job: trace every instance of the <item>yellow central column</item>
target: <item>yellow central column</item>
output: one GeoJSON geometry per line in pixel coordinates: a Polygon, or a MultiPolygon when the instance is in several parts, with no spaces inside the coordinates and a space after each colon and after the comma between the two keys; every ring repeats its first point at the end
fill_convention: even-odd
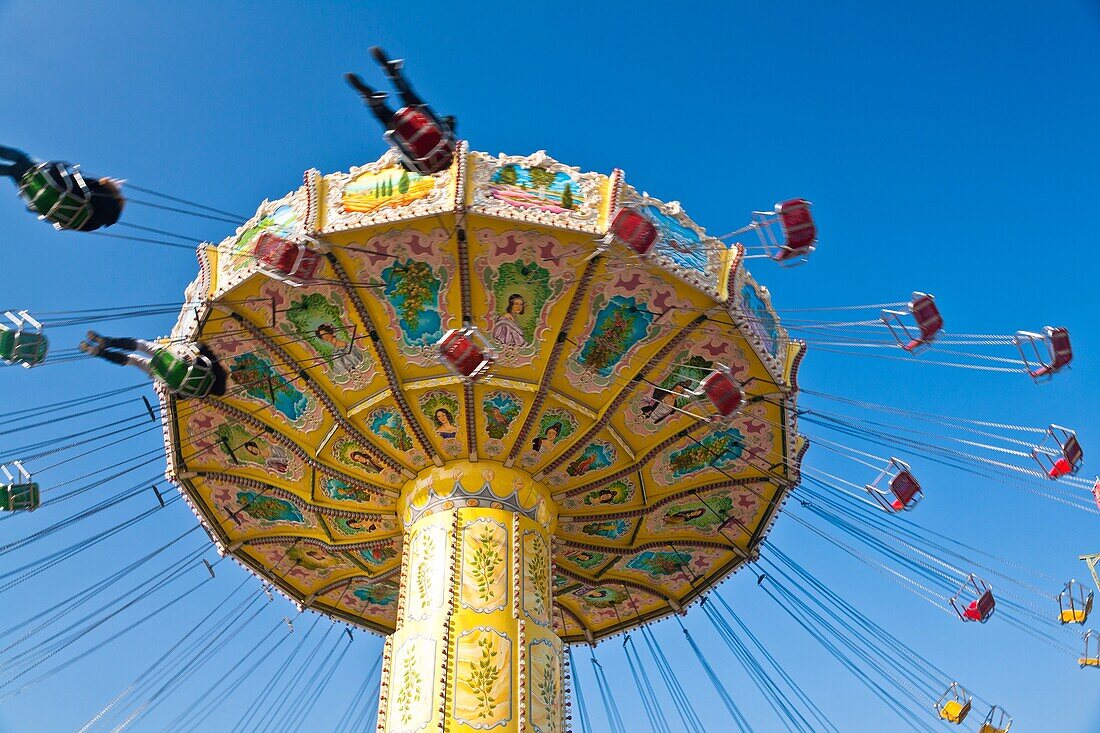
{"type": "Polygon", "coordinates": [[[525,473],[496,463],[459,461],[425,470],[405,486],[399,504],[405,532],[397,627],[385,643],[378,730],[387,733],[498,731],[502,733],[563,733],[562,644],[552,630],[551,543],[557,513],[548,491],[525,473]]]}

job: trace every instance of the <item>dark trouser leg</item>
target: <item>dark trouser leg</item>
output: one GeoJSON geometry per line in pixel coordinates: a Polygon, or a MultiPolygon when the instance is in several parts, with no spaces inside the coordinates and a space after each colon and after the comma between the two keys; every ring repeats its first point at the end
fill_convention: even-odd
{"type": "Polygon", "coordinates": [[[126,351],[136,351],[139,347],[137,339],[125,337],[103,337],[102,344],[104,348],[111,349],[116,349],[126,351]]]}
{"type": "Polygon", "coordinates": [[[382,125],[389,129],[392,124],[394,113],[386,102],[387,95],[376,91],[367,85],[354,73],[346,73],[345,79],[360,95],[382,125]]]}
{"type": "Polygon", "coordinates": [[[152,374],[149,357],[144,355],[104,349],[96,355],[112,363],[120,366],[133,365],[137,367],[148,374],[152,374]]]}
{"type": "Polygon", "coordinates": [[[397,90],[402,101],[403,105],[415,107],[424,106],[424,102],[413,89],[400,70],[394,70],[391,76],[391,80],[394,86],[397,90]]]}
{"type": "Polygon", "coordinates": [[[0,175],[7,176],[18,182],[26,172],[28,170],[35,165],[35,161],[24,152],[15,148],[0,145],[0,160],[9,161],[6,163],[0,163],[0,175]]]}

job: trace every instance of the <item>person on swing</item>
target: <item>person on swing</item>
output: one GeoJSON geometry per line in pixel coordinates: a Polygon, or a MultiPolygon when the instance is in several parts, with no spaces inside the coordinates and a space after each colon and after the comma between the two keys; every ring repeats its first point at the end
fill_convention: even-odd
{"type": "Polygon", "coordinates": [[[345,79],[360,95],[378,120],[387,130],[387,140],[397,147],[413,168],[424,174],[436,173],[450,166],[453,156],[456,123],[454,116],[438,117],[418,95],[401,72],[404,64],[403,60],[389,60],[380,47],[372,47],[370,51],[398,92],[403,106],[395,112],[388,104],[389,93],[371,88],[355,73],[345,73],[345,79]]]}
{"type": "Polygon", "coordinates": [[[181,398],[216,396],[224,395],[226,390],[226,373],[208,348],[199,343],[191,354],[178,354],[167,346],[139,339],[123,337],[106,337],[89,330],[85,341],[80,344],[81,351],[121,366],[133,365],[168,387],[172,393],[181,398]]]}
{"type": "Polygon", "coordinates": [[[112,225],[118,221],[125,204],[119,181],[109,178],[86,178],[78,167],[59,161],[38,161],[19,149],[0,145],[0,176],[10,177],[16,185],[29,210],[38,214],[39,218],[49,221],[59,230],[91,231],[112,225]]]}

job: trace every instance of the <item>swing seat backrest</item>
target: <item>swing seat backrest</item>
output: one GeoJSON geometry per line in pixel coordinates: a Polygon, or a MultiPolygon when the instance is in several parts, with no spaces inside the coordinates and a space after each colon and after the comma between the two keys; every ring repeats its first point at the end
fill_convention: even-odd
{"type": "Polygon", "coordinates": [[[892,506],[898,511],[910,508],[916,504],[922,492],[921,486],[909,470],[902,470],[890,480],[890,488],[895,497],[892,506]]]}
{"type": "Polygon", "coordinates": [[[1066,366],[1072,361],[1073,353],[1068,330],[1063,327],[1054,328],[1046,327],[1046,342],[1050,356],[1049,361],[1029,370],[1029,374],[1036,379],[1051,376],[1066,366]]]}
{"type": "Polygon", "coordinates": [[[817,240],[816,227],[812,216],[810,202],[804,199],[796,198],[777,204],[776,209],[784,236],[785,243],[775,259],[784,259],[805,254],[817,240]]]}
{"type": "Polygon", "coordinates": [[[1076,434],[1070,434],[1063,446],[1063,456],[1070,467],[1070,471],[1075,473],[1078,469],[1083,460],[1083,450],[1077,437],[1076,434]]]}
{"type": "Polygon", "coordinates": [[[995,599],[991,590],[986,589],[979,598],[969,604],[964,613],[967,619],[983,623],[989,619],[995,610],[995,599]]]}
{"type": "Polygon", "coordinates": [[[926,343],[934,339],[943,326],[943,319],[933,297],[929,295],[921,295],[912,301],[910,308],[920,332],[920,341],[926,343]]]}
{"type": "Polygon", "coordinates": [[[610,232],[639,255],[644,255],[652,248],[658,237],[658,230],[652,221],[636,210],[629,208],[622,208],[616,215],[610,227],[610,232]]]}

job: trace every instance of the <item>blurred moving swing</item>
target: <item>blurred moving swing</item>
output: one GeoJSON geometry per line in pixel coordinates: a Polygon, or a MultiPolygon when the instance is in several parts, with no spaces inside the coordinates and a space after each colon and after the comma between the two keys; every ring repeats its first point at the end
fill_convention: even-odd
{"type": "Polygon", "coordinates": [[[3,475],[3,483],[0,487],[0,511],[32,511],[40,506],[40,492],[38,483],[33,481],[30,474],[24,467],[20,461],[13,461],[11,465],[17,473],[12,473],[8,465],[0,465],[0,471],[3,475]]]}
{"type": "Polygon", "coordinates": [[[48,340],[42,332],[42,325],[25,310],[15,314],[9,311],[4,314],[13,324],[14,328],[0,321],[0,359],[6,364],[20,364],[27,369],[40,364],[45,360],[48,350],[48,340]]]}

